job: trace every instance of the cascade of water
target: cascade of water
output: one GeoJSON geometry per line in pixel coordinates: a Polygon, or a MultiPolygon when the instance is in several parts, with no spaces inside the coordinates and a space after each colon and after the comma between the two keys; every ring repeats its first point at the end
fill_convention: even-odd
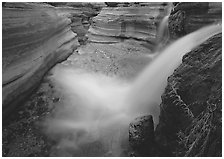
{"type": "Polygon", "coordinates": [[[95,73],[87,73],[81,70],[75,70],[71,68],[56,68],[52,77],[60,91],[64,94],[64,98],[56,109],[54,117],[46,121],[47,128],[46,132],[60,140],[58,145],[67,149],[72,149],[72,155],[81,156],[87,156],[88,154],[92,156],[102,156],[102,154],[116,156],[120,156],[123,151],[127,148],[128,138],[128,125],[131,120],[138,116],[146,114],[152,114],[155,122],[158,123],[160,97],[165,87],[167,77],[172,74],[173,70],[180,64],[182,56],[203,42],[210,37],[221,32],[221,25],[211,25],[190,34],[180,39],[169,46],[147,66],[136,80],[132,83],[125,82],[118,79],[95,73]],[[95,150],[97,144],[99,150],[95,150]]]}
{"type": "Polygon", "coordinates": [[[165,47],[169,40],[169,37],[168,22],[171,11],[173,7],[172,3],[169,3],[169,4],[166,8],[164,12],[164,16],[158,27],[158,30],[156,36],[156,45],[154,49],[154,51],[158,52],[165,47]]]}
{"type": "Polygon", "coordinates": [[[221,25],[210,25],[192,33],[187,35],[170,45],[165,49],[164,49],[162,53],[153,60],[140,75],[136,80],[131,89],[127,98],[128,104],[132,108],[128,108],[134,113],[138,112],[137,113],[138,115],[150,112],[154,115],[154,119],[155,123],[158,123],[159,107],[160,97],[164,90],[168,76],[172,74],[173,71],[181,62],[183,55],[190,51],[205,41],[210,37],[222,31],[221,25]]]}

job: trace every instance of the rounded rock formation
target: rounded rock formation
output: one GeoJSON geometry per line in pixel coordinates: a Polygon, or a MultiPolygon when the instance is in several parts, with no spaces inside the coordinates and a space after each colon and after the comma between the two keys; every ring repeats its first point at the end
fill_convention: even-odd
{"type": "Polygon", "coordinates": [[[2,98],[3,106],[3,118],[9,115],[9,113],[15,109],[38,85],[44,75],[51,67],[67,58],[77,47],[79,45],[76,38],[76,34],[71,31],[70,23],[72,22],[68,18],[58,15],[54,7],[46,4],[32,3],[6,3],[2,13],[2,32],[3,36],[2,42],[3,46],[2,51],[2,61],[3,77],[2,81],[3,89],[3,94],[2,98]]]}

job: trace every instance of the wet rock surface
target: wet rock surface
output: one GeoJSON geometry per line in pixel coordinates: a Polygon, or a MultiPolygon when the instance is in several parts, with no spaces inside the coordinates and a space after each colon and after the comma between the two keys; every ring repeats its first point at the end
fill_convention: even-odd
{"type": "Polygon", "coordinates": [[[130,123],[129,128],[129,142],[133,152],[132,151],[132,156],[150,156],[154,155],[155,147],[156,147],[155,143],[154,130],[154,126],[153,119],[151,115],[147,115],[149,116],[144,116],[136,118],[133,122],[130,123]]]}
{"type": "Polygon", "coordinates": [[[222,85],[222,42],[221,44],[222,36],[223,35],[219,34],[214,36],[198,47],[194,50],[190,52],[183,57],[183,62],[168,79],[168,84],[162,97],[160,120],[155,133],[157,143],[163,145],[174,156],[221,156],[221,129],[222,125],[221,121],[222,101],[221,93],[222,85]]]}

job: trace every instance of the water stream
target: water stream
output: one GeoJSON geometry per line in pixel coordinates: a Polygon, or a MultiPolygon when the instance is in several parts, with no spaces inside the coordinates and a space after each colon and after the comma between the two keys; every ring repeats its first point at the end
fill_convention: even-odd
{"type": "Polygon", "coordinates": [[[63,94],[63,100],[58,104],[53,117],[45,121],[47,126],[46,133],[49,134],[53,138],[58,140],[58,149],[61,149],[64,156],[126,156],[128,148],[128,124],[135,118],[142,115],[149,114],[153,115],[154,121],[156,125],[158,122],[160,98],[165,88],[167,79],[178,66],[181,62],[183,55],[190,51],[205,41],[210,37],[221,32],[222,28],[221,25],[211,25],[187,35],[168,46],[149,64],[135,80],[134,82],[125,81],[116,77],[109,77],[100,73],[88,72],[84,70],[65,67],[56,67],[53,71],[53,76],[51,77],[57,87],[57,90],[63,94]]]}

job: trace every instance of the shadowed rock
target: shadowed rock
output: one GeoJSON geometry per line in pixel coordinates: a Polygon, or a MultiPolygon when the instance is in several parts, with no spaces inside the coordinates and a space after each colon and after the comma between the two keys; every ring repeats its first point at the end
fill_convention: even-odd
{"type": "Polygon", "coordinates": [[[105,4],[109,7],[117,7],[119,3],[115,2],[105,2],[105,4]]]}
{"type": "Polygon", "coordinates": [[[169,18],[169,28],[172,38],[177,38],[184,35],[192,32],[202,27],[212,23],[216,23],[222,20],[222,4],[220,3],[214,2],[199,2],[195,3],[187,2],[183,2],[176,5],[171,13],[171,15],[169,18]]]}
{"type": "Polygon", "coordinates": [[[152,154],[155,148],[154,131],[154,126],[153,119],[151,115],[147,115],[149,116],[144,116],[136,118],[133,122],[130,123],[129,128],[129,143],[133,151],[133,156],[151,156],[155,154],[152,154]]]}
{"type": "Polygon", "coordinates": [[[218,34],[209,39],[204,43],[183,57],[183,62],[168,79],[168,84],[162,97],[160,120],[155,132],[157,143],[165,147],[174,156],[221,156],[221,136],[221,125],[222,127],[221,119],[222,99],[221,95],[222,81],[222,35],[218,34]]]}

